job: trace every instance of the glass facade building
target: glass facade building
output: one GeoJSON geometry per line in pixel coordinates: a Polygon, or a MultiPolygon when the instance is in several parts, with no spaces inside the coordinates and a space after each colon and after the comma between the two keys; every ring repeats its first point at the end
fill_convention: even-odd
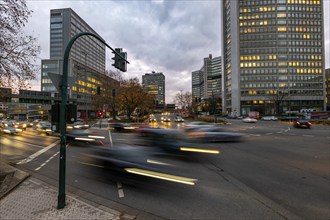
{"type": "Polygon", "coordinates": [[[192,71],[192,97],[196,98],[207,99],[215,96],[216,97],[221,97],[222,79],[222,64],[221,57],[218,57],[212,58],[212,55],[210,53],[209,57],[204,58],[203,61],[203,65],[201,69],[196,71],[192,71]]]}
{"type": "Polygon", "coordinates": [[[321,111],[325,108],[325,90],[324,55],[323,2],[319,0],[239,0],[235,1],[225,0],[222,3],[222,23],[223,48],[222,52],[223,64],[223,108],[225,113],[232,114],[245,115],[250,111],[258,111],[262,114],[278,114],[288,111],[298,110],[305,108],[312,108],[321,111]]]}
{"type": "Polygon", "coordinates": [[[142,76],[142,85],[145,90],[150,94],[155,96],[155,101],[157,101],[159,105],[160,104],[165,104],[165,78],[164,74],[160,72],[158,73],[152,71],[152,73],[146,73],[146,74],[142,76]]]}
{"type": "MultiPolygon", "coordinates": [[[[113,79],[105,75],[106,63],[106,56],[105,45],[95,38],[88,36],[82,36],[76,40],[71,49],[69,57],[69,79],[68,83],[70,88],[69,94],[71,100],[75,100],[78,106],[78,110],[84,110],[82,114],[89,114],[88,112],[97,110],[93,108],[93,101],[98,90],[103,94],[112,93],[110,92],[116,83],[113,79]]],[[[90,32],[100,37],[81,17],[70,8],[66,8],[62,9],[54,9],[50,11],[50,59],[42,60],[41,77],[41,90],[49,92],[58,93],[59,91],[58,79],[62,74],[63,58],[66,47],[72,37],[81,32],[90,32]]]]}

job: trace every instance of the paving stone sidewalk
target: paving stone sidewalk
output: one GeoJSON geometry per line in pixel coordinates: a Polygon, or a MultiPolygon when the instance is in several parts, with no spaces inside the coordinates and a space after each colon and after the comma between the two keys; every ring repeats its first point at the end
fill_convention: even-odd
{"type": "Polygon", "coordinates": [[[22,183],[11,192],[0,200],[0,212],[1,220],[5,220],[22,219],[26,220],[31,219],[68,219],[72,220],[79,219],[102,220],[100,219],[113,220],[122,219],[119,212],[109,209],[107,212],[67,195],[66,198],[66,206],[60,210],[57,209],[57,192],[53,189],[37,181],[37,179],[29,178],[22,183]]]}

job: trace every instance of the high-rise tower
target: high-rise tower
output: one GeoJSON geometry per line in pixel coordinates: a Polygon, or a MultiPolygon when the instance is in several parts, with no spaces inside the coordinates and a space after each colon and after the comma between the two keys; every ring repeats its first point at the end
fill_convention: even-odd
{"type": "Polygon", "coordinates": [[[235,1],[225,0],[222,3],[223,27],[222,31],[223,39],[223,110],[228,113],[239,114],[246,114],[250,111],[258,111],[264,114],[276,114],[291,110],[299,110],[303,108],[313,108],[317,110],[325,109],[324,62],[324,50],[323,11],[322,0],[239,0],[235,1]]]}

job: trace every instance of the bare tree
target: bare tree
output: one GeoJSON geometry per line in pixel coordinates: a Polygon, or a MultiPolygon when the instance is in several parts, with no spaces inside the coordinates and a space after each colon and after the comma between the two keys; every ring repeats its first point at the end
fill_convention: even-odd
{"type": "Polygon", "coordinates": [[[41,48],[36,43],[36,38],[24,34],[22,29],[28,21],[28,17],[31,15],[32,11],[28,10],[25,0],[2,0],[0,3],[0,49],[1,47],[0,56],[0,87],[9,87],[15,89],[15,90],[27,88],[30,80],[34,80],[36,78],[37,66],[34,64],[41,48]]]}
{"type": "Polygon", "coordinates": [[[273,92],[269,94],[269,99],[273,104],[274,102],[275,112],[277,114],[281,113],[280,111],[280,107],[283,102],[287,100],[289,96],[289,92],[286,90],[273,90],[273,92]]]}
{"type": "Polygon", "coordinates": [[[192,96],[191,92],[187,92],[189,91],[183,93],[182,91],[178,93],[177,93],[174,98],[175,103],[179,105],[182,108],[180,109],[185,109],[190,111],[192,108],[192,96]]]}
{"type": "Polygon", "coordinates": [[[128,119],[131,119],[131,115],[136,108],[141,108],[145,109],[146,108],[153,103],[153,97],[150,95],[145,91],[144,91],[142,86],[137,78],[132,78],[130,79],[121,81],[121,82],[118,94],[118,100],[119,104],[121,107],[121,109],[125,111],[128,119]]]}

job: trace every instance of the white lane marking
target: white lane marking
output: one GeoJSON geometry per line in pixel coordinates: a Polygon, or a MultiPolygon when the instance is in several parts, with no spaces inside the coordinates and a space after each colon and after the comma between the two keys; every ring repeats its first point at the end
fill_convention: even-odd
{"type": "Polygon", "coordinates": [[[313,135],[303,135],[301,136],[308,137],[316,137],[313,135]]]}
{"type": "Polygon", "coordinates": [[[94,164],[82,162],[80,161],[78,161],[78,163],[89,166],[97,167],[102,168],[104,168],[104,166],[94,164]]]}
{"type": "Polygon", "coordinates": [[[274,133],[266,133],[266,135],[272,135],[274,133]]]}
{"type": "Polygon", "coordinates": [[[123,186],[122,186],[121,182],[117,182],[117,185],[119,198],[123,198],[124,196],[123,186]]]}
{"type": "Polygon", "coordinates": [[[34,170],[37,171],[39,170],[49,162],[56,156],[60,153],[59,151],[56,153],[46,161],[37,168],[34,170]]]}
{"type": "Polygon", "coordinates": [[[109,129],[108,133],[109,131],[109,138],[111,147],[113,147],[113,143],[111,133],[109,129]]]}
{"type": "Polygon", "coordinates": [[[57,145],[60,141],[61,140],[58,140],[48,146],[33,154],[29,156],[29,157],[18,162],[17,164],[24,164],[28,163],[43,153],[47,151],[57,145]]]}

